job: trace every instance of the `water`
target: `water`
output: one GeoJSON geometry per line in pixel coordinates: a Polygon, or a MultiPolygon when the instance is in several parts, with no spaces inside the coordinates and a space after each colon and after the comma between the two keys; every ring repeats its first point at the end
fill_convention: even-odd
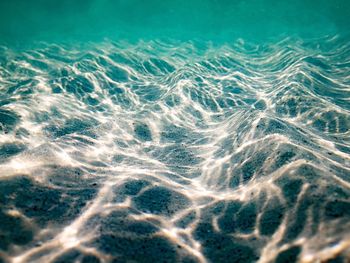
{"type": "Polygon", "coordinates": [[[347,262],[350,257],[350,49],[346,18],[349,8],[346,1],[297,2],[288,5],[269,1],[183,1],[142,3],[138,1],[29,1],[1,1],[0,94],[0,262],[284,262],[347,262]]]}
{"type": "Polygon", "coordinates": [[[350,7],[349,0],[295,0],[291,2],[271,0],[156,0],[143,1],[139,0],[35,0],[1,0],[0,5],[0,41],[6,41],[12,43],[18,43],[21,47],[26,41],[35,40],[57,41],[78,40],[100,40],[106,38],[119,40],[124,39],[137,41],[141,39],[155,40],[161,37],[174,39],[189,40],[196,38],[217,42],[222,41],[234,41],[238,38],[256,41],[274,37],[296,35],[308,38],[349,32],[348,18],[350,7]]]}

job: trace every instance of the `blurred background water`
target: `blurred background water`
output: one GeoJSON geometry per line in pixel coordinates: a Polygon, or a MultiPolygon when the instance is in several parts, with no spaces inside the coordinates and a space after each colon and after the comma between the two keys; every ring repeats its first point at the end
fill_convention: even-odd
{"type": "Polygon", "coordinates": [[[1,40],[21,43],[26,40],[54,40],[59,41],[74,40],[96,40],[106,38],[135,40],[141,38],[146,39],[163,38],[190,39],[197,38],[216,41],[233,40],[239,37],[255,41],[278,36],[297,35],[304,37],[319,37],[328,34],[348,33],[349,29],[348,22],[350,3],[346,0],[302,0],[288,1],[266,0],[177,0],[169,1],[151,0],[147,1],[135,0],[37,0],[33,1],[19,0],[1,0],[0,5],[0,30],[1,40]]]}

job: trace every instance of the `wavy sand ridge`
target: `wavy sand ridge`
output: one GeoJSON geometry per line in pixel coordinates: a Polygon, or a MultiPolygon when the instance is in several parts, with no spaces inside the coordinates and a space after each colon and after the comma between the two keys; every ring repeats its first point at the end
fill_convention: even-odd
{"type": "Polygon", "coordinates": [[[311,262],[334,259],[345,262],[350,252],[350,48],[347,41],[334,37],[305,42],[298,39],[286,39],[280,42],[261,45],[248,44],[241,40],[231,45],[215,47],[209,43],[152,41],[135,44],[107,42],[82,46],[45,44],[21,52],[2,47],[0,54],[0,262],[256,262],[311,262]]]}

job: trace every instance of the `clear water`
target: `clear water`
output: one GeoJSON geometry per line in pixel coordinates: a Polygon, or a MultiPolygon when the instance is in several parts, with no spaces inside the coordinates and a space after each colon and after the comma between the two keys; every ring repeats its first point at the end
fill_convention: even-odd
{"type": "Polygon", "coordinates": [[[41,1],[2,0],[0,7],[0,262],[306,262],[347,262],[350,258],[350,53],[347,17],[350,9],[348,1],[295,1],[289,4],[275,1],[140,1],[135,0],[41,1]]]}

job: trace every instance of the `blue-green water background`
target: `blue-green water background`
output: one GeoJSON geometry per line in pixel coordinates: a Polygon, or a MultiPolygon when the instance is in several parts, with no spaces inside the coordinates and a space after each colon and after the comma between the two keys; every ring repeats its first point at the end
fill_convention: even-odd
{"type": "Polygon", "coordinates": [[[348,19],[350,12],[350,1],[344,0],[302,0],[288,1],[266,0],[193,0],[189,1],[183,0],[164,1],[156,0],[143,1],[139,0],[37,0],[33,1],[21,0],[1,0],[0,5],[0,38],[2,42],[21,44],[33,40],[56,41],[79,40],[99,40],[104,38],[133,40],[144,39],[167,38],[186,40],[191,39],[201,39],[217,41],[229,41],[239,38],[255,41],[264,41],[269,38],[294,35],[310,38],[338,34],[348,34],[348,19]]]}

